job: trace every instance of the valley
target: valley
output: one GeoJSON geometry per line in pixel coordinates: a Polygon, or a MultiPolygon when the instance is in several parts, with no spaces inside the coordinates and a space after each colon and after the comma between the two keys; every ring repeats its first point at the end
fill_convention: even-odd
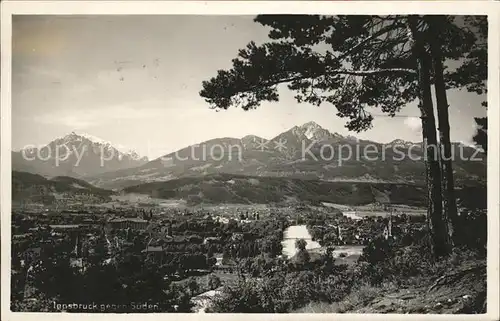
{"type": "MultiPolygon", "coordinates": [[[[273,312],[300,310],[305,304],[304,297],[321,296],[328,302],[339,302],[356,284],[354,277],[365,283],[374,273],[356,276],[367,260],[373,264],[373,244],[380,242],[399,249],[419,241],[426,232],[427,192],[422,177],[422,164],[412,161],[351,159],[339,155],[328,160],[318,159],[322,152],[315,150],[308,159],[302,159],[297,150],[259,150],[256,136],[239,139],[226,138],[207,141],[205,151],[219,145],[242,152],[225,159],[205,159],[187,149],[147,162],[105,166],[95,170],[95,157],[102,157],[97,147],[113,148],[87,135],[71,135],[62,140],[70,145],[73,139],[94,145],[94,156],[80,159],[86,167],[82,170],[68,162],[56,167],[41,166],[35,161],[25,168],[13,157],[13,167],[27,171],[12,171],[13,247],[13,310],[54,310],[44,297],[51,293],[43,269],[63,269],[70,279],[58,280],[58,293],[64,292],[66,283],[85,290],[77,295],[65,294],[71,300],[84,302],[84,297],[92,297],[108,303],[101,308],[101,312],[134,312],[140,309],[151,312],[225,312],[225,303],[243,295],[230,292],[247,283],[254,291],[264,286],[261,282],[292,282],[283,299],[291,306],[274,308],[273,312]],[[151,302],[142,308],[125,303],[130,296],[151,302]],[[326,284],[339,290],[333,292],[315,283],[316,278],[326,278],[326,284]],[[156,286],[140,285],[141,295],[130,291],[146,278],[156,286]],[[305,294],[295,297],[297,289],[315,288],[315,294],[305,294]],[[107,280],[94,279],[108,272],[107,280]],[[309,273],[316,275],[311,279],[304,277],[309,273]],[[99,283],[98,289],[87,284],[99,283]]],[[[306,123],[279,135],[269,143],[286,139],[297,147],[300,139],[328,142],[368,145],[374,143],[330,133],[313,123],[306,123]]],[[[470,164],[457,162],[457,198],[471,200],[470,195],[483,195],[485,163],[470,164]]],[[[415,145],[397,139],[394,143],[407,149],[415,145]]]]}

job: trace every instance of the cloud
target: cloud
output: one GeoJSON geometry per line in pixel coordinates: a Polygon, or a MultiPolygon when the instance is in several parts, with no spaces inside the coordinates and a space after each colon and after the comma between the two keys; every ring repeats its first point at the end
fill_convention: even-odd
{"type": "Polygon", "coordinates": [[[404,120],[404,124],[408,127],[413,131],[416,132],[420,132],[422,127],[421,120],[419,117],[408,117],[404,120]]]}
{"type": "Polygon", "coordinates": [[[64,71],[60,69],[57,70],[46,66],[28,65],[22,65],[18,73],[21,76],[27,78],[38,78],[51,81],[64,79],[68,80],[72,80],[74,77],[74,75],[68,72],[64,71]]]}
{"type": "Polygon", "coordinates": [[[157,105],[161,102],[151,101],[149,102],[137,102],[127,105],[116,105],[88,110],[78,109],[66,109],[51,113],[47,113],[34,117],[35,122],[45,125],[60,125],[75,129],[82,129],[94,126],[102,125],[124,120],[136,120],[155,119],[159,117],[165,117],[167,111],[162,107],[163,103],[157,105]]]}
{"type": "Polygon", "coordinates": [[[80,117],[83,115],[72,115],[66,114],[64,115],[44,115],[35,117],[35,121],[41,124],[48,125],[61,125],[66,126],[70,128],[77,129],[81,129],[91,127],[96,123],[87,117],[80,117]]]}
{"type": "Polygon", "coordinates": [[[468,147],[475,148],[477,147],[476,143],[475,143],[471,140],[461,140],[460,143],[461,144],[468,147]]]}

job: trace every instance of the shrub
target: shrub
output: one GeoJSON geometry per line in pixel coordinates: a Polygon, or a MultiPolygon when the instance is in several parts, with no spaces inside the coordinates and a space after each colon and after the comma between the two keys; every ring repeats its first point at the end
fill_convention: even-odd
{"type": "Polygon", "coordinates": [[[209,276],[208,285],[210,289],[215,289],[221,286],[222,282],[221,282],[220,278],[215,275],[212,274],[209,276]]]}
{"type": "Polygon", "coordinates": [[[382,238],[378,238],[368,243],[364,249],[358,265],[355,271],[360,279],[373,285],[381,283],[385,281],[393,281],[400,283],[409,277],[428,274],[433,270],[435,262],[427,242],[422,239],[423,238],[410,240],[406,237],[399,240],[386,240],[382,238]]]}
{"type": "Polygon", "coordinates": [[[266,313],[284,313],[292,311],[302,307],[311,302],[325,302],[330,303],[341,300],[348,294],[352,286],[354,280],[351,274],[345,270],[338,269],[338,274],[324,275],[315,271],[286,272],[277,274],[271,277],[266,277],[260,280],[251,279],[241,281],[235,286],[225,288],[220,296],[215,298],[209,312],[266,313]]]}

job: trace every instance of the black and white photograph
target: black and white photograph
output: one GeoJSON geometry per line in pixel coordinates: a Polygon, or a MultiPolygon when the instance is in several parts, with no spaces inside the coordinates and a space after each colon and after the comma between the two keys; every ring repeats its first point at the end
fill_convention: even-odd
{"type": "Polygon", "coordinates": [[[2,49],[2,68],[10,63],[9,86],[2,84],[2,122],[2,160],[2,190],[2,284],[2,307],[10,309],[9,316],[25,312],[65,313],[66,319],[84,313],[123,314],[181,313],[202,314],[421,314],[480,315],[491,321],[498,312],[497,283],[490,283],[491,269],[498,274],[498,226],[498,178],[498,110],[498,89],[489,87],[491,79],[489,48],[494,42],[498,62],[498,40],[487,37],[498,16],[487,12],[390,14],[357,13],[355,8],[366,4],[351,4],[352,13],[282,13],[263,10],[258,14],[168,14],[168,10],[149,14],[39,14],[11,13],[7,40],[2,33],[2,47],[9,42],[9,63],[2,49]]]}

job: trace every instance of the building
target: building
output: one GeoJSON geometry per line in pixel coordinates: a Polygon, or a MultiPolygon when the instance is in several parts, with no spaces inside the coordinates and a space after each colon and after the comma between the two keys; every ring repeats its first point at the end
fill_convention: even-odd
{"type": "Polygon", "coordinates": [[[72,232],[79,231],[81,227],[80,225],[76,224],[66,224],[62,225],[49,225],[49,226],[53,231],[60,232],[72,232]]]}
{"type": "Polygon", "coordinates": [[[221,241],[219,237],[206,237],[203,242],[203,244],[217,244],[221,242],[219,241],[221,241]]]}
{"type": "Polygon", "coordinates": [[[154,261],[158,264],[163,264],[165,253],[165,252],[162,246],[147,246],[146,249],[142,250],[142,252],[147,254],[148,256],[152,256],[154,261]]]}
{"type": "Polygon", "coordinates": [[[138,218],[115,218],[110,220],[109,220],[107,225],[111,228],[114,229],[127,229],[129,228],[135,230],[146,230],[149,224],[150,223],[146,220],[138,218]]]}
{"type": "Polygon", "coordinates": [[[233,233],[231,237],[231,240],[234,241],[239,242],[237,241],[242,241],[244,237],[242,233],[233,233]]]}
{"type": "Polygon", "coordinates": [[[386,240],[390,238],[392,238],[392,214],[389,218],[389,220],[386,227],[385,227],[383,232],[383,236],[386,240]]]}

